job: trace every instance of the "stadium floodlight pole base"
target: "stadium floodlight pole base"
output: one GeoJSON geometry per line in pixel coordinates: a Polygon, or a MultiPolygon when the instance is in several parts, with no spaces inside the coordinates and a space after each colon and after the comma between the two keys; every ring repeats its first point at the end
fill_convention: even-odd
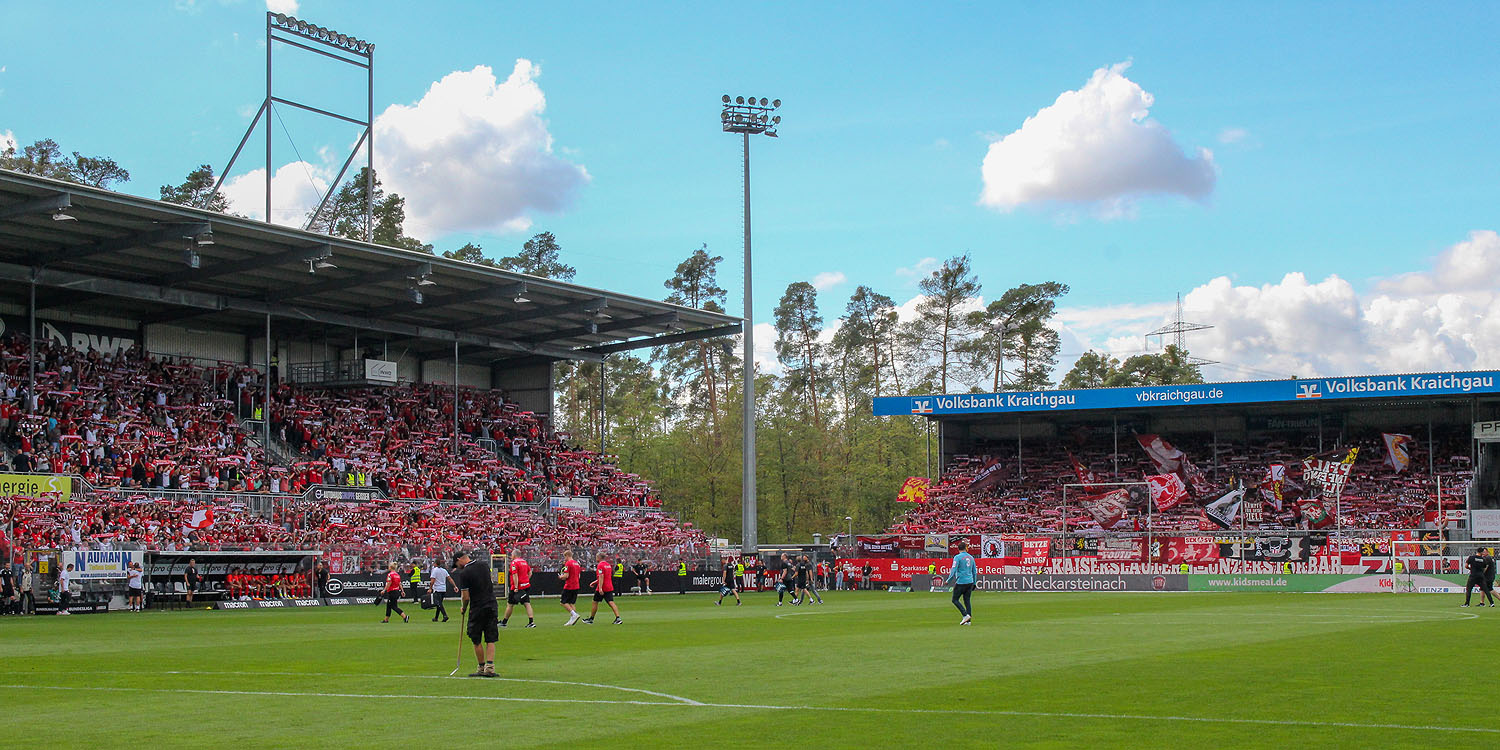
{"type": "Polygon", "coordinates": [[[457,672],[461,669],[463,648],[463,641],[466,631],[467,609],[464,609],[461,616],[459,632],[460,636],[456,657],[456,666],[449,676],[451,677],[456,676],[457,672]]]}

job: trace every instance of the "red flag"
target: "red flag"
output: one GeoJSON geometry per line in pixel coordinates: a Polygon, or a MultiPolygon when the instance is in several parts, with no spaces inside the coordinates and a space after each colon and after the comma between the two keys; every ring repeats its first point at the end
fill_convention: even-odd
{"type": "Polygon", "coordinates": [[[211,527],[214,522],[213,510],[210,508],[207,509],[197,510],[192,513],[191,519],[187,527],[193,529],[202,529],[211,527]]]}
{"type": "Polygon", "coordinates": [[[1415,442],[1411,435],[1383,433],[1382,437],[1386,448],[1386,458],[1385,463],[1391,467],[1397,474],[1405,470],[1411,465],[1411,447],[1415,442]]]}
{"type": "Polygon", "coordinates": [[[1112,527],[1124,517],[1128,509],[1129,492],[1122,488],[1100,494],[1083,496],[1079,501],[1082,508],[1094,518],[1101,528],[1108,529],[1112,527]]]}
{"type": "Polygon", "coordinates": [[[1183,452],[1173,446],[1158,434],[1137,434],[1136,439],[1151,459],[1159,473],[1177,473],[1181,468],[1181,463],[1185,456],[1183,452]]]}
{"type": "Polygon", "coordinates": [[[969,492],[974,493],[989,489],[997,485],[1001,478],[1001,465],[997,459],[990,457],[985,462],[982,467],[968,487],[969,492]]]}
{"type": "Polygon", "coordinates": [[[1185,484],[1192,492],[1202,495],[1211,493],[1213,489],[1207,478],[1199,468],[1189,460],[1185,453],[1173,446],[1158,434],[1137,434],[1136,439],[1151,459],[1159,474],[1175,473],[1183,479],[1185,484]]]}
{"type": "Polygon", "coordinates": [[[1085,490],[1089,492],[1097,492],[1098,490],[1094,485],[1099,481],[1095,473],[1087,468],[1069,451],[1068,456],[1079,482],[1085,486],[1085,490]]]}
{"type": "Polygon", "coordinates": [[[1180,477],[1176,474],[1160,474],[1146,477],[1150,493],[1151,500],[1154,504],[1157,511],[1164,511],[1169,510],[1188,498],[1188,489],[1180,477]]]}
{"type": "Polygon", "coordinates": [[[1319,529],[1333,525],[1335,520],[1319,497],[1314,496],[1300,500],[1300,511],[1307,522],[1308,528],[1319,529]]]}

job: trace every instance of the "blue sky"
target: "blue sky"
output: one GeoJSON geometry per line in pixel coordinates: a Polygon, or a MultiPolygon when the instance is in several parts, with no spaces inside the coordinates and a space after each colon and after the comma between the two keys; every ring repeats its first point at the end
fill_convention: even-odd
{"type": "MultiPolygon", "coordinates": [[[[970,252],[988,298],[1017,283],[1056,280],[1072,286],[1061,321],[1066,361],[1090,346],[1126,354],[1141,347],[1140,334],[1160,324],[1175,293],[1187,293],[1188,317],[1219,326],[1193,344],[1194,352],[1230,363],[1209,372],[1214,378],[1487,366],[1500,344],[1500,302],[1475,277],[1500,270],[1494,215],[1497,193],[1496,6],[1483,4],[1267,3],[1235,7],[1194,3],[948,4],[550,4],[341,2],[302,0],[295,15],[377,43],[375,110],[419,102],[435,82],[454,73],[482,89],[481,65],[503,82],[528,60],[512,98],[502,85],[477,133],[455,124],[451,149],[473,148],[476,162],[517,138],[527,169],[479,171],[455,189],[409,180],[408,201],[455,205],[459,218],[432,216],[420,236],[443,250],[477,240],[493,255],[509,253],[536,230],[556,233],[581,282],[656,298],[676,263],[701,244],[726,257],[720,276],[739,310],[739,147],[716,123],[720,93],[783,98],[781,138],[753,143],[756,304],[763,322],[788,283],[824,274],[823,313],[834,320],[860,282],[908,304],[921,261],[970,252]],[[1113,65],[1117,79],[1149,94],[1155,153],[1127,131],[1108,154],[1125,160],[1122,174],[1093,174],[1097,158],[1070,166],[1074,187],[1124,182],[1108,200],[1067,200],[1068,190],[1012,190],[1013,204],[983,205],[983,163],[991,145],[1113,65]],[[1211,175],[1209,188],[1174,187],[1168,172],[1190,162],[1211,175]]],[[[200,0],[190,3],[0,2],[0,129],[22,143],[51,136],[69,150],[113,156],[132,172],[127,192],[151,195],[201,162],[222,168],[264,92],[263,2],[200,0]]],[[[306,186],[332,175],[354,135],[289,112],[276,132],[276,167],[305,158],[287,177],[306,186]]],[[[359,80],[326,65],[286,66],[278,90],[352,112],[362,103],[359,80]]],[[[420,162],[425,119],[414,116],[387,153],[377,141],[376,165],[420,162]]],[[[1014,157],[1046,161],[1046,132],[1015,140],[1014,157]]],[[[256,146],[235,174],[262,166],[256,146]]]]}

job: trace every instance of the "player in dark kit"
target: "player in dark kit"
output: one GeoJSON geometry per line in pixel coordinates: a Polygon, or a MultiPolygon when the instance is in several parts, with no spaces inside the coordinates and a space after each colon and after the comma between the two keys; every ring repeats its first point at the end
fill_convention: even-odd
{"type": "Polygon", "coordinates": [[[805,602],[810,595],[819,605],[823,603],[816,591],[816,581],[814,577],[814,568],[808,555],[802,555],[797,564],[799,583],[801,587],[800,598],[805,602]]]}
{"type": "MultiPolygon", "coordinates": [[[[194,592],[197,590],[201,582],[194,558],[190,558],[186,567],[183,578],[185,591],[186,603],[190,608],[193,604],[194,592]]],[[[321,587],[315,596],[322,596],[321,587]]]]}
{"type": "Polygon", "coordinates": [[[644,558],[640,558],[632,567],[632,571],[636,578],[637,587],[641,595],[651,594],[650,575],[651,566],[644,558]]]}
{"type": "Polygon", "coordinates": [[[777,607],[783,606],[783,597],[789,591],[794,592],[792,604],[797,605],[795,594],[795,568],[788,555],[784,554],[781,557],[781,569],[776,585],[778,596],[777,607]]]}
{"type": "Polygon", "coordinates": [[[1494,593],[1494,584],[1497,573],[1497,563],[1494,556],[1494,552],[1493,548],[1488,548],[1485,555],[1488,561],[1488,566],[1486,574],[1486,582],[1484,590],[1486,595],[1489,599],[1491,608],[1496,605],[1494,593]]]}
{"type": "Polygon", "coordinates": [[[494,645],[498,638],[498,606],[496,601],[489,567],[484,562],[472,560],[468,552],[460,552],[454,561],[452,577],[461,592],[462,610],[467,616],[467,634],[474,646],[478,669],[470,677],[496,677],[493,664],[495,649],[494,645]]]}
{"type": "Polygon", "coordinates": [[[1490,572],[1494,563],[1492,559],[1483,554],[1483,550],[1477,550],[1465,560],[1465,565],[1469,573],[1465,590],[1465,601],[1461,606],[1469,608],[1473,590],[1478,587],[1482,592],[1480,606],[1485,606],[1484,601],[1486,597],[1493,600],[1493,595],[1486,590],[1492,588],[1490,572]]]}
{"type": "Polygon", "coordinates": [[[737,588],[739,579],[736,566],[732,561],[726,559],[724,563],[721,578],[720,595],[715,605],[721,605],[725,596],[732,594],[738,607],[742,604],[737,588]]]}

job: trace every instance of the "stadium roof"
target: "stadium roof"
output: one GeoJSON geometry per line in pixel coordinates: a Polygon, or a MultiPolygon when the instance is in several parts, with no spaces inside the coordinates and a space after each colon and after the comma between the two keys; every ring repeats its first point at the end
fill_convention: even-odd
{"type": "Polygon", "coordinates": [[[337,342],[371,334],[410,346],[417,355],[450,356],[455,340],[468,361],[584,359],[596,360],[607,353],[740,333],[739,318],[379,245],[355,241],[0,169],[0,279],[6,280],[0,298],[27,307],[30,282],[35,281],[37,310],[62,309],[141,321],[258,335],[269,312],[280,336],[293,320],[303,333],[337,342]]]}

